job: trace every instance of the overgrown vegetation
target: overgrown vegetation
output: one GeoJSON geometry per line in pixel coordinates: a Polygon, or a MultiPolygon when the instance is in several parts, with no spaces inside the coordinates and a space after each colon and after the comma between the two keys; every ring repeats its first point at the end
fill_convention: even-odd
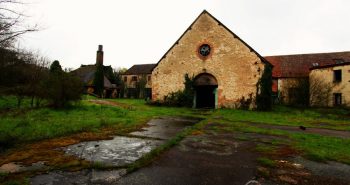
{"type": "Polygon", "coordinates": [[[44,92],[45,95],[43,97],[47,99],[55,108],[61,108],[66,106],[70,103],[68,102],[76,101],[80,100],[83,92],[83,85],[80,80],[76,77],[70,74],[63,71],[58,61],[54,61],[51,65],[49,71],[48,79],[47,80],[43,80],[44,92]]]}
{"type": "Polygon", "coordinates": [[[151,102],[150,103],[150,104],[157,105],[174,106],[181,107],[191,107],[193,106],[194,92],[194,76],[191,77],[187,74],[185,74],[184,79],[184,88],[185,89],[174,92],[173,92],[166,96],[165,96],[163,101],[151,102]]]}
{"type": "Polygon", "coordinates": [[[272,66],[265,64],[264,70],[262,75],[257,84],[257,93],[256,100],[257,110],[262,111],[268,111],[272,109],[272,88],[271,90],[272,84],[272,66]]]}
{"type": "Polygon", "coordinates": [[[332,97],[332,90],[335,84],[326,82],[325,80],[315,76],[310,76],[309,83],[310,84],[309,89],[310,93],[309,98],[310,96],[310,100],[309,102],[311,106],[325,107],[329,106],[329,102],[332,97]]]}
{"type": "MultiPolygon", "coordinates": [[[[6,144],[12,144],[7,147],[14,147],[14,144],[22,144],[30,142],[63,136],[67,137],[45,141],[47,146],[61,147],[65,144],[71,144],[72,138],[95,139],[100,139],[110,135],[123,134],[139,129],[151,118],[165,115],[176,116],[199,116],[205,119],[201,122],[183,131],[160,147],[143,157],[135,163],[127,166],[129,172],[151,163],[157,156],[178,143],[189,134],[202,134],[203,128],[209,123],[215,122],[218,126],[213,130],[217,133],[221,131],[237,133],[241,133],[245,136],[244,140],[250,140],[250,135],[244,133],[251,133],[272,136],[277,139],[266,141],[258,141],[260,137],[255,138],[259,143],[255,151],[260,152],[264,155],[257,159],[258,164],[268,167],[274,167],[276,163],[272,157],[277,155],[281,147],[287,146],[309,159],[320,161],[332,160],[350,164],[350,149],[346,146],[350,145],[350,139],[346,139],[315,134],[291,132],[275,129],[259,127],[259,125],[284,125],[329,128],[341,130],[350,130],[349,119],[350,110],[342,109],[306,109],[302,110],[283,106],[277,106],[270,112],[258,112],[241,110],[221,109],[200,114],[192,109],[188,108],[160,107],[146,105],[143,100],[127,99],[107,100],[115,103],[115,105],[97,105],[87,100],[95,100],[95,97],[85,96],[81,104],[71,109],[63,110],[58,110],[46,108],[36,109],[30,109],[26,111],[13,110],[1,113],[0,128],[0,134],[1,148],[6,144]]],[[[89,164],[71,159],[56,159],[51,163],[46,163],[62,168],[70,168],[87,167],[104,169],[109,167],[96,164],[89,164]]],[[[0,108],[8,105],[17,101],[10,101],[10,96],[0,100],[0,108]]],[[[11,156],[16,159],[27,160],[36,153],[11,156]]],[[[58,151],[54,150],[40,155],[48,155],[39,159],[49,159],[52,155],[56,155],[58,151]]],[[[24,106],[30,106],[30,99],[26,98],[22,101],[24,106]]]]}
{"type": "MultiPolygon", "coordinates": [[[[183,108],[157,107],[152,107],[145,105],[144,101],[140,100],[135,100],[121,99],[119,100],[113,100],[121,104],[128,105],[124,107],[120,107],[105,105],[98,105],[85,101],[71,108],[54,110],[49,108],[31,109],[24,111],[18,109],[14,109],[1,113],[0,126],[0,147],[12,147],[16,144],[58,137],[86,131],[97,131],[101,128],[109,127],[121,130],[125,128],[132,128],[138,125],[145,124],[151,117],[166,115],[191,115],[192,113],[191,109],[183,108]]],[[[6,97],[6,99],[0,99],[0,109],[7,107],[14,107],[10,104],[16,103],[14,98],[6,97]]],[[[28,99],[24,99],[25,106],[29,106],[30,100],[28,99]]]]}

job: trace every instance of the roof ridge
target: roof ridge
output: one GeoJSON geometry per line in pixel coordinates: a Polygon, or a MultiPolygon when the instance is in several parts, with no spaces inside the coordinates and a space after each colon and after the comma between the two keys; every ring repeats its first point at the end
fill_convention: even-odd
{"type": "Polygon", "coordinates": [[[315,53],[317,52],[313,53],[309,53],[293,54],[279,55],[275,55],[263,56],[266,57],[276,57],[289,56],[293,56],[308,55],[312,55],[325,54],[329,54],[344,53],[350,53],[350,51],[338,51],[336,52],[325,52],[315,53]]]}

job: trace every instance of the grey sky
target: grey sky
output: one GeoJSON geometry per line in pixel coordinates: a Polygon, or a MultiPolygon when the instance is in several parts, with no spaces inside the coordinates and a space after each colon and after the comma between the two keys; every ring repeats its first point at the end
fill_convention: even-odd
{"type": "Polygon", "coordinates": [[[83,64],[91,64],[95,62],[95,56],[98,44],[104,45],[105,57],[105,64],[115,67],[129,67],[134,64],[151,63],[156,63],[201,12],[205,9],[218,19],[239,36],[263,56],[269,55],[343,51],[350,51],[350,1],[346,0],[175,0],[94,0],[35,0],[34,4],[27,5],[26,13],[32,16],[31,21],[39,23],[45,29],[36,33],[25,35],[21,41],[23,47],[39,51],[53,60],[58,59],[64,67],[76,68],[83,64]]]}

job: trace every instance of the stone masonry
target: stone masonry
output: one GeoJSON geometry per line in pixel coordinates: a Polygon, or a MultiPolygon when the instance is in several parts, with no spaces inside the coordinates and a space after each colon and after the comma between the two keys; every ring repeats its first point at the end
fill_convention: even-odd
{"type": "MultiPolygon", "coordinates": [[[[268,64],[263,58],[243,41],[207,12],[205,10],[195,21],[158,63],[152,73],[152,100],[155,101],[157,100],[162,101],[167,94],[184,89],[184,74],[196,76],[203,73],[207,73],[213,75],[216,79],[218,83],[218,94],[217,103],[218,107],[224,107],[235,108],[242,97],[246,99],[250,97],[255,98],[257,93],[257,84],[262,75],[265,65],[268,64]],[[200,56],[198,49],[202,44],[208,44],[211,48],[210,56],[204,57],[200,56]]],[[[256,103],[252,103],[253,108],[256,103]]]]}

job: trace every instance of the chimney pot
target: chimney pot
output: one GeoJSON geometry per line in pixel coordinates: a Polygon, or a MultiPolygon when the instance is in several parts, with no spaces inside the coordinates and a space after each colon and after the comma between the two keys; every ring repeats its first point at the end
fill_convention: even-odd
{"type": "Polygon", "coordinates": [[[98,45],[98,51],[103,51],[103,45],[98,45]]]}

